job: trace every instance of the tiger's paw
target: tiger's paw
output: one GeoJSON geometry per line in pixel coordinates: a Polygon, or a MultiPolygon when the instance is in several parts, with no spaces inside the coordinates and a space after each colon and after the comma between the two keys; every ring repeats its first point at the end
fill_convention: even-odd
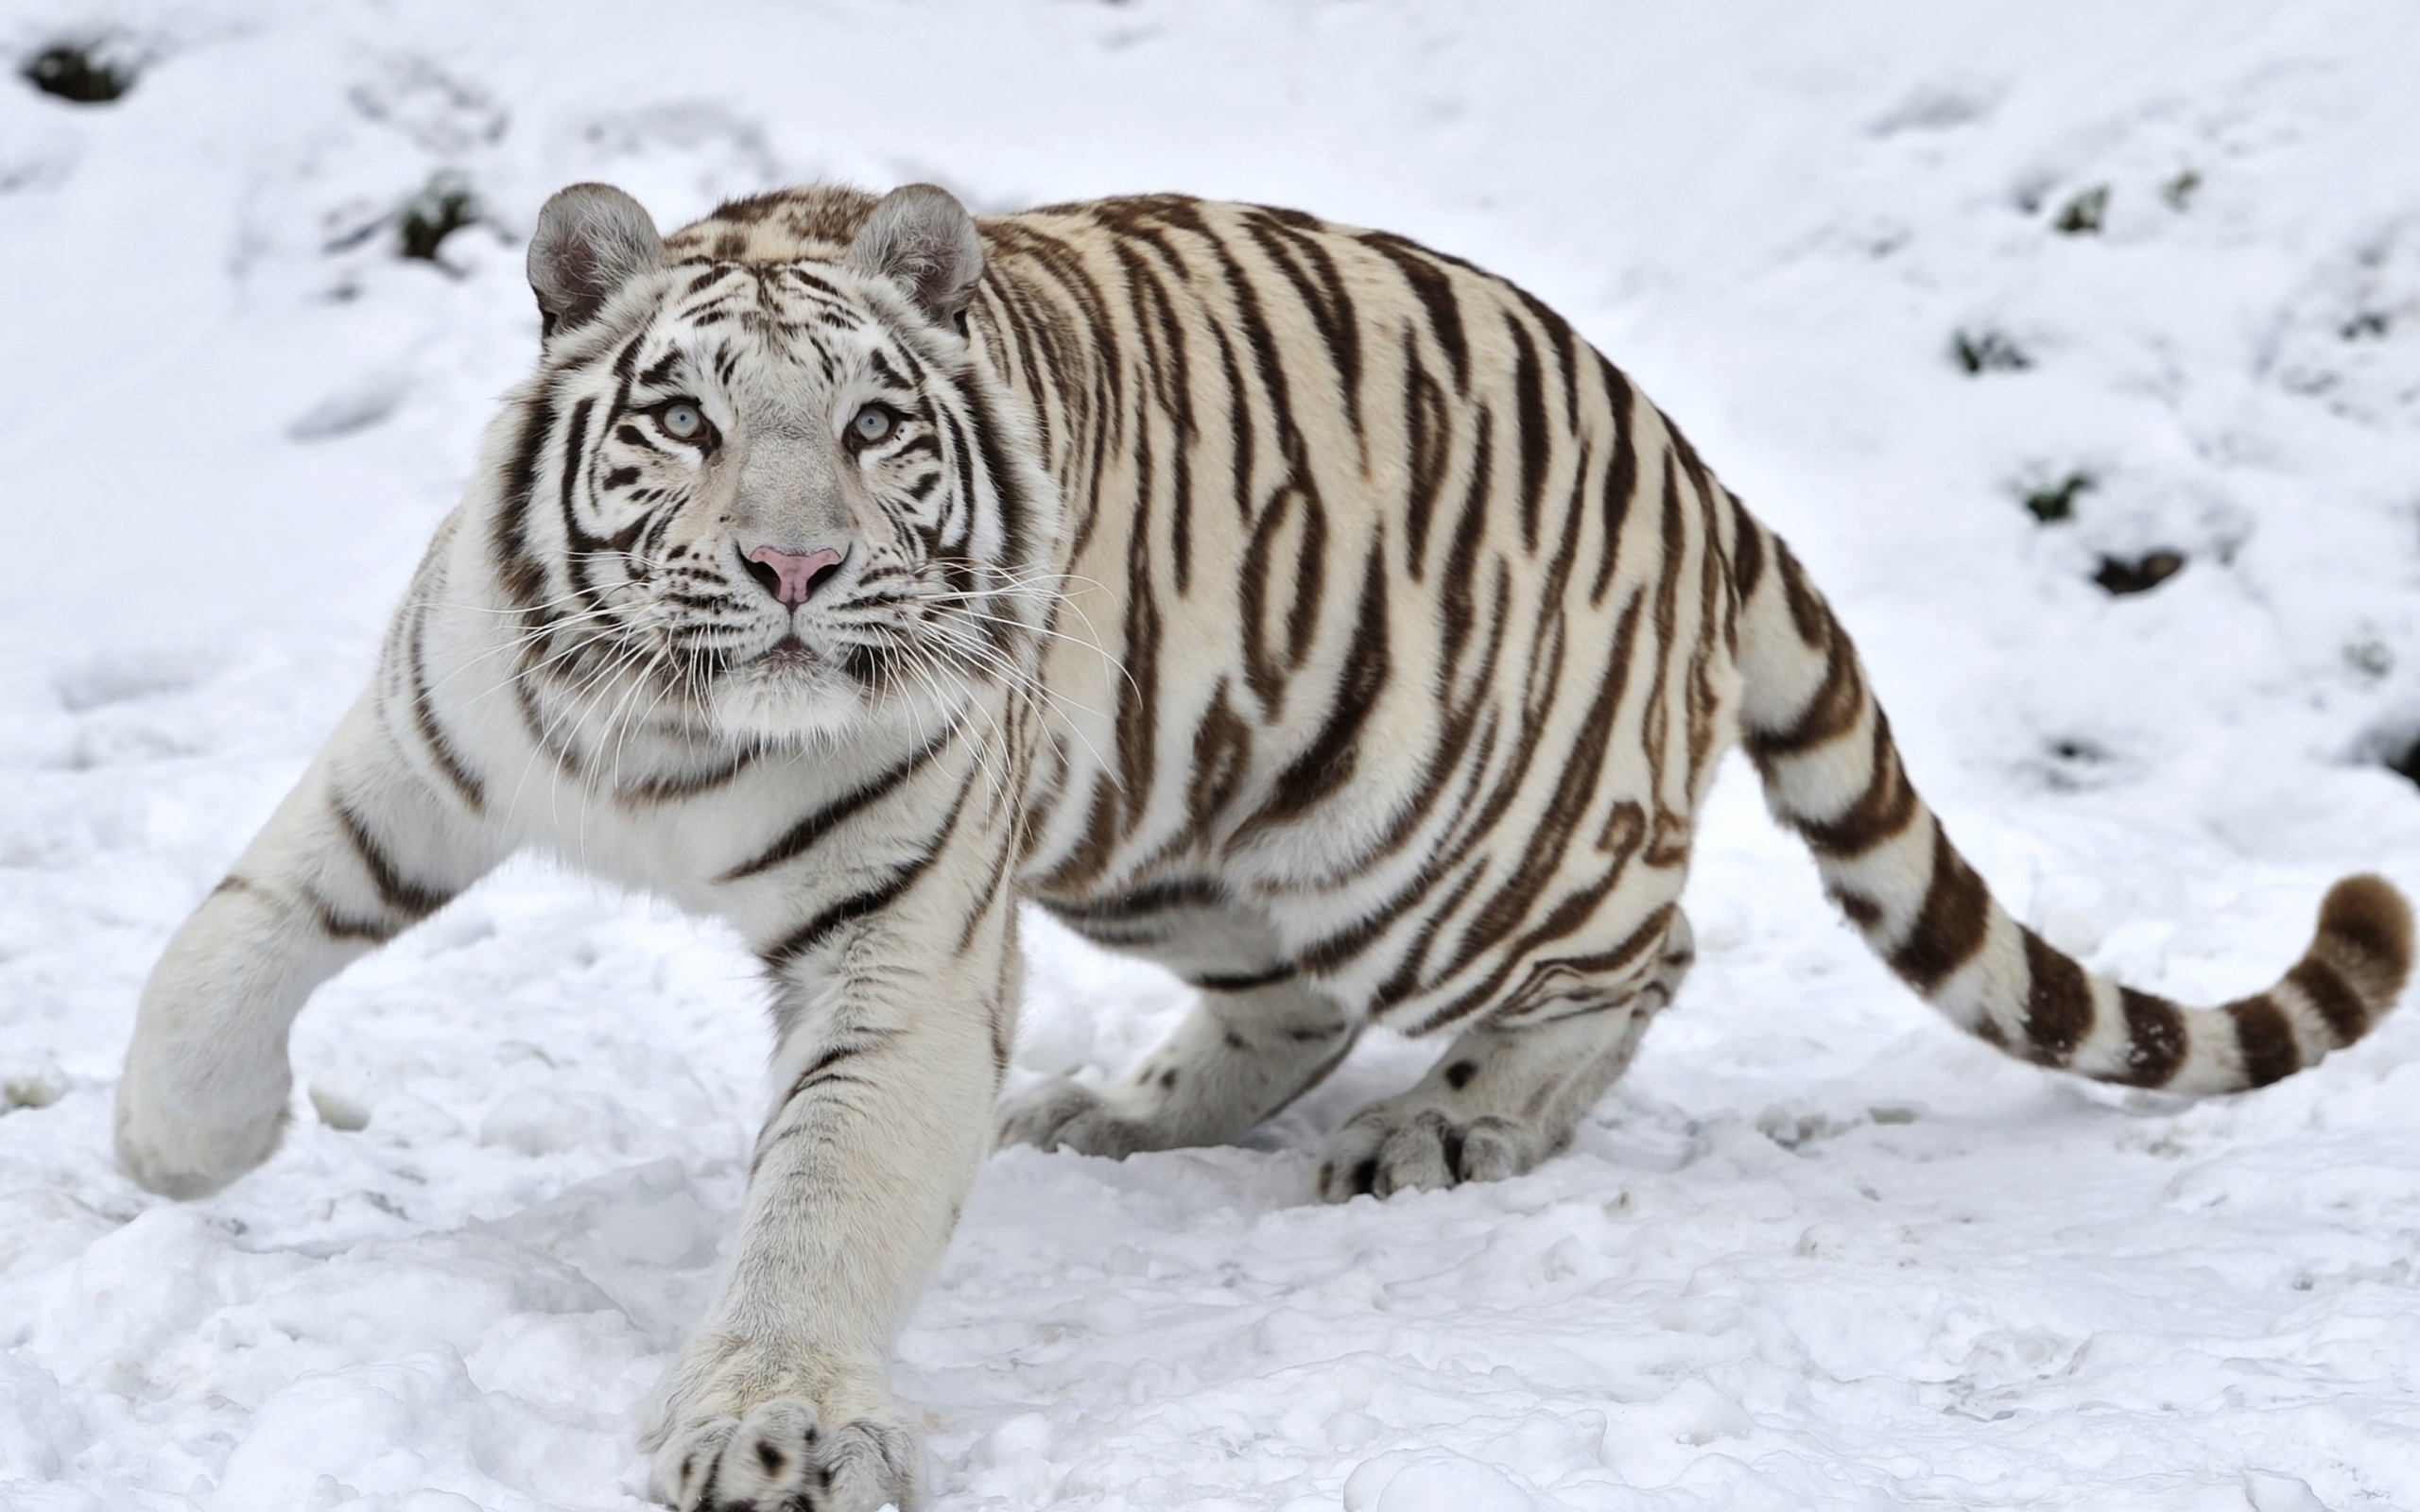
{"type": "Polygon", "coordinates": [[[1063,1148],[1117,1160],[1136,1152],[1172,1147],[1149,1120],[1121,1110],[1094,1089],[1066,1078],[1055,1078],[1003,1103],[996,1124],[996,1145],[1026,1143],[1046,1150],[1063,1148]]]}
{"type": "Polygon", "coordinates": [[[651,1489],[658,1500],[683,1512],[876,1512],[887,1506],[911,1512],[922,1504],[925,1450],[915,1432],[890,1417],[863,1417],[826,1426],[812,1404],[799,1397],[782,1397],[761,1403],[742,1417],[720,1417],[691,1424],[670,1434],[655,1455],[651,1489]]]}
{"type": "Polygon", "coordinates": [[[1562,1146],[1556,1132],[1498,1113],[1458,1108],[1425,1087],[1365,1108],[1330,1136],[1315,1176],[1321,1200],[1340,1203],[1361,1194],[1385,1198],[1397,1192],[1437,1190],[1470,1181],[1503,1179],[1526,1172],[1562,1146]]]}
{"type": "Polygon", "coordinates": [[[1554,1018],[1530,1022],[1484,1024],[1463,1032],[1412,1089],[1360,1109],[1328,1140],[1315,1178],[1320,1197],[1336,1203],[1365,1194],[1384,1198],[1402,1190],[1430,1190],[1519,1176],[1566,1148],[1587,1110],[1628,1065],[1652,1014],[1666,1003],[1688,963],[1685,926],[1675,923],[1679,943],[1650,983],[1586,1001],[1554,1018]]]}
{"type": "Polygon", "coordinates": [[[287,1121],[286,1095],[291,1082],[283,1058],[229,1074],[225,1065],[182,1066],[174,1054],[161,1052],[138,1039],[117,1089],[113,1143],[120,1166],[147,1190],[180,1199],[207,1196],[265,1161],[278,1145],[287,1121]]]}

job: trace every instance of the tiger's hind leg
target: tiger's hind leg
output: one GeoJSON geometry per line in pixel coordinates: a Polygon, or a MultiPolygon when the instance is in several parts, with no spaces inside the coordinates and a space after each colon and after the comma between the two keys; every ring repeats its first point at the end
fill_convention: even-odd
{"type": "Polygon", "coordinates": [[[1651,1017],[1670,1002],[1695,955],[1686,918],[1676,911],[1652,971],[1599,996],[1566,995],[1533,1014],[1493,1021],[1463,1032],[1419,1083],[1402,1094],[1372,1104],[1345,1123],[1329,1140],[1316,1176],[1320,1197],[1332,1203],[1368,1193],[1383,1198],[1400,1190],[1426,1190],[1520,1175],[1567,1146],[1580,1120],[1628,1066],[1651,1017]]]}
{"type": "Polygon", "coordinates": [[[1004,1102],[997,1125],[999,1144],[1021,1143],[1119,1159],[1134,1152],[1231,1143],[1318,1084],[1344,1058],[1358,1034],[1358,1019],[1297,977],[1265,920],[1214,898],[1139,895],[1091,910],[1061,909],[1061,918],[1096,942],[1145,955],[1165,964],[1201,990],[1201,999],[1175,1032],[1121,1081],[1098,1088],[1059,1077],[1004,1102]]]}

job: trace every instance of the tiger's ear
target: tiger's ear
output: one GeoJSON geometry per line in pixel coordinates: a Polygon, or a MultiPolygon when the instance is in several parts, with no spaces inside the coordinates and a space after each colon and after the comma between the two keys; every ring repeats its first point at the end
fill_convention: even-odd
{"type": "Polygon", "coordinates": [[[578,183],[555,193],[542,208],[527,254],[527,272],[542,316],[542,338],[549,338],[587,323],[633,277],[662,266],[665,248],[655,226],[645,208],[624,191],[600,183],[578,183]]]}
{"type": "Polygon", "coordinates": [[[983,268],[983,250],[972,216],[954,196],[932,184],[909,184],[890,192],[878,204],[846,253],[845,264],[860,271],[889,279],[899,286],[929,320],[965,332],[964,315],[983,268]]]}

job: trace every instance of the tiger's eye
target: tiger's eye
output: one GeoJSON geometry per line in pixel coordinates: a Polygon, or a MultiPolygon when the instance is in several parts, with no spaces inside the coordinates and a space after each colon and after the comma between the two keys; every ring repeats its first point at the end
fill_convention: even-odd
{"type": "Polygon", "coordinates": [[[859,410],[852,421],[852,432],[860,442],[871,444],[883,440],[892,432],[895,423],[891,411],[879,404],[868,404],[859,410]]]}
{"type": "Polygon", "coordinates": [[[662,413],[662,424],[669,434],[680,439],[694,439],[705,430],[705,421],[699,409],[692,404],[682,402],[667,406],[662,413]]]}

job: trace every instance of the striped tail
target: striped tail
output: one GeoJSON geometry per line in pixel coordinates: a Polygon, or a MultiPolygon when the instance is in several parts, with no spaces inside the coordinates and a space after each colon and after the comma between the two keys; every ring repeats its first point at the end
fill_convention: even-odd
{"type": "Polygon", "coordinates": [[[2267,991],[2216,1008],[2189,1007],[2107,982],[2016,923],[1998,905],[1908,781],[1883,713],[1870,695],[1849,638],[1781,541],[1738,510],[1734,576],[1740,593],[1743,745],[1761,774],[1771,810],[1812,850],[1828,893],[1881,958],[1927,1001],[1966,1030],[2021,1058],[2100,1080],[2199,1095],[2267,1085],[2359,1039],[2394,1005],[2411,964],[2411,912],[2394,885],[2372,874],[2340,880],[2322,902],[2315,937],[2301,960],[2267,991]]]}

